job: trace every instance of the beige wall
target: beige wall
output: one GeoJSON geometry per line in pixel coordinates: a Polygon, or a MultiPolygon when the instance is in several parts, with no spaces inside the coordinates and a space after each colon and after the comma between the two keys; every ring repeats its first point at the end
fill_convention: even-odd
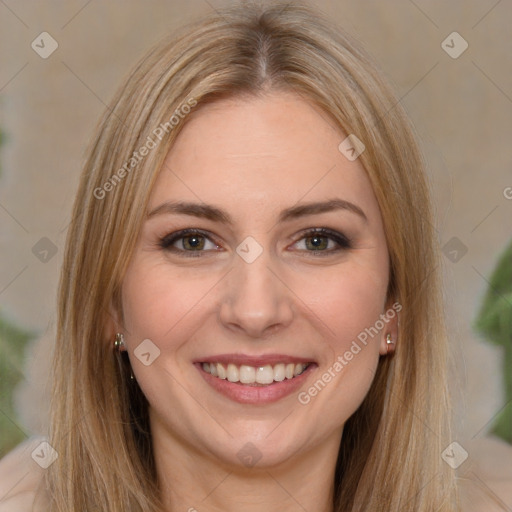
{"type": "MultiPolygon", "coordinates": [[[[512,237],[512,199],[505,199],[504,188],[512,186],[512,145],[509,140],[512,126],[511,2],[481,1],[429,1],[326,0],[313,2],[362,40],[395,85],[403,105],[411,115],[429,163],[437,211],[439,238],[443,244],[455,236],[467,246],[467,254],[455,264],[445,258],[447,314],[451,328],[455,367],[453,376],[460,440],[486,433],[493,415],[505,404],[501,389],[501,362],[499,349],[477,339],[471,331],[471,324],[497,257],[512,237]],[[469,42],[468,50],[454,60],[441,48],[441,42],[455,30],[469,42]]],[[[1,151],[0,208],[0,239],[2,258],[0,277],[0,309],[22,325],[37,329],[41,336],[28,353],[25,371],[26,379],[16,394],[22,423],[28,431],[38,431],[47,411],[43,383],[51,344],[57,280],[69,214],[86,145],[95,124],[125,73],[151,44],[189,19],[227,2],[195,0],[177,1],[65,1],[41,2],[23,0],[0,2],[0,126],[9,139],[1,151]],[[60,46],[48,59],[42,59],[31,47],[31,42],[43,31],[50,33],[60,46]],[[58,253],[45,264],[36,258],[31,248],[43,237],[51,239],[58,253]]]]}

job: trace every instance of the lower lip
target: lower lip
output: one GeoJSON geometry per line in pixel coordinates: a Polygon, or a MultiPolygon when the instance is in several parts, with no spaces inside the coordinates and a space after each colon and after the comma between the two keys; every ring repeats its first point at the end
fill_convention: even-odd
{"type": "Polygon", "coordinates": [[[231,382],[226,379],[222,379],[213,376],[203,370],[201,363],[195,363],[202,376],[208,384],[220,393],[234,401],[245,404],[265,404],[275,402],[297,391],[304,383],[308,376],[314,369],[317,365],[313,363],[300,375],[291,379],[286,379],[282,381],[263,386],[254,386],[231,382]]]}

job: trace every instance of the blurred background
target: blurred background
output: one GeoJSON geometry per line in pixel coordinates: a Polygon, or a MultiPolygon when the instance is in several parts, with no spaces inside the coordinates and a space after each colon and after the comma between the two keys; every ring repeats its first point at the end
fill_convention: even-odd
{"type": "MultiPolygon", "coordinates": [[[[512,350],[511,317],[512,255],[502,256],[512,240],[512,77],[511,2],[492,0],[388,0],[309,1],[362,42],[384,71],[413,122],[427,162],[436,212],[438,237],[443,249],[443,269],[452,358],[451,374],[456,430],[453,437],[474,460],[486,453],[502,454],[507,435],[512,436],[512,350]],[[500,275],[493,276],[501,257],[500,275]]],[[[0,0],[0,251],[0,456],[31,435],[44,433],[48,408],[47,379],[55,328],[55,298],[67,226],[85,150],[97,122],[124,76],[149,47],[174,29],[199,16],[229,3],[221,0],[125,1],[72,0],[47,2],[0,0]]],[[[489,476],[487,484],[504,503],[506,492],[489,476]]],[[[504,481],[503,473],[494,480],[504,481]]]]}

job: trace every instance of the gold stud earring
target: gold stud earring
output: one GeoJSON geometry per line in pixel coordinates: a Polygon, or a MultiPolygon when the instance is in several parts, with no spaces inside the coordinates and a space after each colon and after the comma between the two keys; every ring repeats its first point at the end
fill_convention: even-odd
{"type": "Polygon", "coordinates": [[[388,354],[393,350],[394,342],[391,337],[391,334],[388,333],[386,336],[387,351],[387,355],[388,354]]]}
{"type": "Polygon", "coordinates": [[[114,348],[119,352],[120,352],[122,347],[124,347],[124,338],[122,333],[116,333],[115,338],[114,344],[114,348]]]}
{"type": "MultiPolygon", "coordinates": [[[[123,348],[125,348],[124,337],[122,333],[116,333],[115,339],[114,342],[114,349],[117,353],[121,353],[123,348]]],[[[130,379],[134,381],[134,376],[131,367],[130,368],[130,379]]]]}

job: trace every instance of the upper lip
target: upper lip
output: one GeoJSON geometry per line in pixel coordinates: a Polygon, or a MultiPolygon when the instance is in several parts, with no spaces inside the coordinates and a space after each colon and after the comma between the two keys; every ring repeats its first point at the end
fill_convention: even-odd
{"type": "Polygon", "coordinates": [[[219,354],[217,355],[205,356],[195,360],[194,363],[202,363],[206,362],[211,363],[216,363],[227,364],[231,363],[238,366],[243,365],[258,367],[268,365],[272,366],[281,363],[285,364],[292,363],[310,363],[314,362],[313,359],[284,354],[269,354],[257,356],[254,356],[242,354],[219,354]]]}

